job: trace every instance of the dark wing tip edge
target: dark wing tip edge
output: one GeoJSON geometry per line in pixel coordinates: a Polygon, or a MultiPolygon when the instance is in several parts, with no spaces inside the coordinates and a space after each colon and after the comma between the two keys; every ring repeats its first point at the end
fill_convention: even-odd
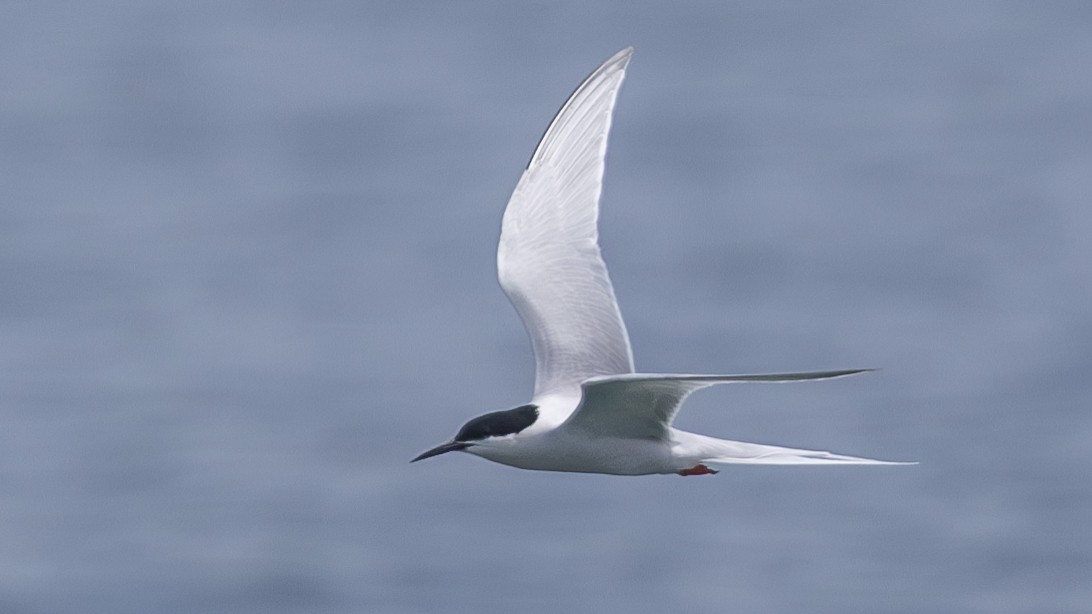
{"type": "Polygon", "coordinates": [[[572,102],[584,88],[602,74],[618,70],[625,71],[634,51],[634,47],[626,47],[612,56],[590,74],[574,89],[558,112],[554,116],[539,140],[534,152],[526,165],[528,169],[533,165],[542,148],[542,144],[559,119],[569,107],[572,102]]]}

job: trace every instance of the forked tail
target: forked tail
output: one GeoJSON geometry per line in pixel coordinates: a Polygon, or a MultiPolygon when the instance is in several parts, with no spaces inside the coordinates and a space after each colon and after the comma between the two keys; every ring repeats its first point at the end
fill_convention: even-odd
{"type": "Polygon", "coordinates": [[[889,461],[844,455],[824,451],[801,449],[720,439],[677,430],[674,432],[678,454],[694,458],[695,462],[726,464],[806,465],[818,464],[835,465],[913,465],[917,462],[889,461]]]}

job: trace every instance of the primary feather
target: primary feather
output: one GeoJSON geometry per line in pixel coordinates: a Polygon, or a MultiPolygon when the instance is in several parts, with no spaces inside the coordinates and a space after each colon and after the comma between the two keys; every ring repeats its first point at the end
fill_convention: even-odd
{"type": "Polygon", "coordinates": [[[863,372],[868,369],[767,374],[719,375],[630,374],[592,378],[583,383],[583,399],[562,427],[598,435],[666,440],[670,437],[671,425],[684,400],[693,392],[716,384],[747,382],[783,382],[828,379],[847,376],[863,372]]]}
{"type": "Polygon", "coordinates": [[[611,58],[585,80],[551,122],[510,199],[503,218],[497,258],[499,282],[523,321],[532,342],[536,366],[534,398],[552,395],[577,396],[582,381],[595,376],[633,372],[633,361],[629,340],[598,244],[597,222],[606,148],[613,107],[633,49],[625,49],[611,58]]]}

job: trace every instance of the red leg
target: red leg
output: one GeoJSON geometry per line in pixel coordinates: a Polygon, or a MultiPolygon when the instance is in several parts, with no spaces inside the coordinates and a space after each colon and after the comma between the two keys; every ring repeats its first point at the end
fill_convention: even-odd
{"type": "Polygon", "coordinates": [[[703,464],[698,464],[691,468],[682,470],[676,473],[682,476],[688,476],[712,474],[716,474],[719,472],[710,468],[703,464]]]}

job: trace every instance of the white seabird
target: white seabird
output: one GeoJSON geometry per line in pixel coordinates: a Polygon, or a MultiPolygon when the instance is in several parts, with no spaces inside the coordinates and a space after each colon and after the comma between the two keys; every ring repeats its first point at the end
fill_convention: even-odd
{"type": "Polygon", "coordinates": [[[671,426],[678,409],[690,393],[715,384],[735,382],[783,382],[837,378],[867,371],[858,369],[795,373],[735,375],[635,374],[630,343],[598,243],[597,220],[608,135],[617,94],[633,51],[630,47],[615,54],[590,75],[570,97],[547,128],[504,212],[497,258],[499,282],[522,319],[530,337],[536,362],[535,390],[531,402],[518,408],[485,414],[467,422],[451,440],[416,457],[413,462],[452,451],[463,451],[503,464],[526,469],[628,475],[661,474],[699,475],[717,473],[707,464],[904,464],[825,452],[727,440],[683,431],[671,426]]]}

